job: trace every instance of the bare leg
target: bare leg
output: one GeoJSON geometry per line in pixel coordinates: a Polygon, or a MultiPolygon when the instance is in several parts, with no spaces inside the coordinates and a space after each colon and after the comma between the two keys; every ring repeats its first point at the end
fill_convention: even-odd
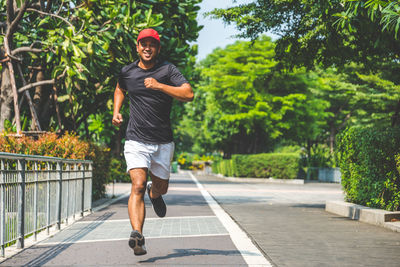
{"type": "Polygon", "coordinates": [[[158,177],[154,175],[150,172],[150,174],[152,181],[152,185],[150,193],[150,197],[154,199],[158,197],[167,193],[169,184],[169,180],[165,180],[158,177]]]}
{"type": "Polygon", "coordinates": [[[133,229],[138,231],[142,234],[143,227],[145,216],[145,210],[144,197],[146,189],[147,177],[147,168],[136,168],[130,170],[129,173],[131,178],[132,184],[130,197],[128,203],[128,212],[130,220],[131,225],[133,229]]]}

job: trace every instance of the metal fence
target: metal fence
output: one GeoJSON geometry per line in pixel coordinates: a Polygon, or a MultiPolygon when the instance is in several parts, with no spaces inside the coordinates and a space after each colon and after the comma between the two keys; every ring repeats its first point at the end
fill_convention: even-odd
{"type": "Polygon", "coordinates": [[[38,232],[45,230],[49,233],[49,228],[55,225],[59,230],[62,222],[68,223],[68,218],[79,214],[83,216],[84,211],[91,211],[92,179],[92,161],[80,160],[72,160],[49,157],[14,154],[0,152],[0,234],[1,256],[4,257],[6,247],[16,242],[18,248],[24,248],[24,238],[33,234],[35,239],[38,232]]]}

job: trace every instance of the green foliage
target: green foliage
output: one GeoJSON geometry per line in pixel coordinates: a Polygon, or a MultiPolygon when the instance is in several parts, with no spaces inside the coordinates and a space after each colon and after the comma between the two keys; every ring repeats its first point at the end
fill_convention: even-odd
{"type": "Polygon", "coordinates": [[[177,158],[177,162],[179,165],[181,169],[188,170],[193,170],[204,169],[205,165],[207,164],[211,164],[211,163],[216,157],[212,155],[200,155],[192,153],[184,152],[179,154],[177,158]]]}
{"type": "Polygon", "coordinates": [[[273,152],[276,153],[298,153],[298,154],[302,153],[303,149],[300,146],[296,145],[286,145],[284,146],[277,146],[274,150],[273,152]]]}
{"type": "Polygon", "coordinates": [[[237,42],[222,49],[217,49],[198,65],[199,81],[196,87],[195,101],[186,105],[187,114],[181,122],[179,126],[180,135],[186,137],[187,142],[192,142],[194,151],[202,153],[206,151],[223,151],[226,156],[236,153],[244,154],[271,151],[275,141],[284,138],[300,143],[305,142],[309,138],[316,138],[321,131],[329,114],[323,111],[328,107],[329,103],[322,99],[315,98],[310,88],[316,83],[316,77],[312,77],[302,69],[291,72],[280,72],[275,69],[277,63],[273,60],[274,52],[274,45],[269,37],[262,36],[253,43],[249,42],[237,42]]]}
{"type": "Polygon", "coordinates": [[[8,136],[4,134],[0,135],[0,151],[4,152],[20,154],[46,156],[72,159],[91,160],[93,161],[93,165],[92,196],[94,200],[98,199],[104,196],[105,192],[105,185],[109,176],[110,158],[109,149],[103,146],[99,146],[91,143],[80,140],[76,135],[67,132],[67,133],[60,137],[53,133],[49,133],[42,135],[36,140],[31,137],[25,136],[20,137],[8,136]]]}
{"type": "Polygon", "coordinates": [[[212,168],[213,172],[216,173],[221,174],[228,177],[232,177],[236,176],[236,165],[234,160],[232,159],[223,159],[225,160],[220,160],[213,163],[212,168]]]}
{"type": "Polygon", "coordinates": [[[110,177],[110,168],[111,156],[110,149],[102,145],[100,146],[90,143],[89,156],[86,157],[93,161],[93,168],[92,191],[92,196],[93,200],[99,199],[105,196],[105,184],[109,183],[110,177]]]}
{"type": "Polygon", "coordinates": [[[110,170],[109,179],[106,181],[109,183],[113,182],[114,180],[117,182],[126,182],[130,183],[131,181],[129,174],[126,172],[126,168],[127,170],[125,158],[113,157],[111,159],[110,166],[110,170]]]}
{"type": "MultiPolygon", "coordinates": [[[[356,13],[352,18],[351,28],[345,27],[337,27],[338,14],[348,15],[346,3],[363,2],[373,2],[371,1],[335,0],[322,1],[318,0],[290,0],[286,1],[274,0],[255,0],[250,3],[224,9],[216,9],[210,14],[216,18],[221,18],[227,23],[233,23],[241,33],[240,36],[255,39],[262,33],[271,32],[278,34],[276,49],[276,58],[285,66],[289,68],[296,66],[305,66],[309,68],[314,68],[316,63],[321,63],[326,66],[338,66],[346,64],[352,61],[357,62],[363,62],[371,68],[385,61],[391,62],[395,53],[398,57],[397,42],[392,33],[383,32],[379,20],[372,21],[367,11],[361,8],[355,9],[356,13]]],[[[374,2],[386,3],[388,1],[372,1],[374,2]]]]}
{"type": "Polygon", "coordinates": [[[330,150],[326,145],[321,144],[321,145],[312,146],[310,152],[307,156],[306,161],[305,163],[307,167],[336,167],[335,159],[330,150]]]}
{"type": "Polygon", "coordinates": [[[346,0],[342,2],[346,3],[345,4],[346,10],[341,13],[335,15],[339,18],[336,23],[341,27],[348,27],[351,32],[354,24],[356,23],[357,17],[359,14],[366,10],[369,18],[373,21],[378,21],[382,28],[382,32],[386,30],[394,35],[397,40],[400,23],[400,4],[396,1],[369,0],[365,1],[346,0]]]}
{"type": "MultiPolygon", "coordinates": [[[[17,56],[23,58],[22,70],[26,77],[35,82],[37,73],[33,68],[42,68],[45,80],[55,79],[61,118],[62,130],[72,130],[99,144],[106,144],[110,146],[114,139],[115,127],[111,125],[112,111],[112,94],[115,88],[118,74],[123,65],[130,63],[137,59],[136,48],[136,36],[141,29],[151,27],[157,29],[161,36],[162,57],[177,65],[190,81],[197,49],[188,43],[197,40],[198,33],[202,27],[198,25],[196,19],[200,0],[180,0],[157,1],[140,0],[136,1],[109,0],[79,1],[39,1],[47,6],[49,15],[42,15],[32,10],[39,5],[32,6],[25,14],[13,37],[11,46],[15,48],[32,46],[43,51],[39,53],[22,53],[17,56]]],[[[53,105],[47,115],[47,122],[41,125],[43,130],[58,129],[60,125],[53,105]]],[[[178,120],[182,116],[183,104],[177,104],[172,113],[173,121],[178,120]]],[[[0,21],[6,21],[6,1],[0,1],[0,21]]],[[[28,106],[23,104],[21,112],[30,117],[28,106]]],[[[126,104],[122,111],[124,117],[128,118],[128,109],[126,104]]],[[[21,77],[17,76],[17,86],[21,87],[21,77]]],[[[4,40],[0,37],[0,44],[4,40]]],[[[52,91],[50,87],[45,90],[52,91]]]]}
{"type": "Polygon", "coordinates": [[[400,176],[399,167],[400,128],[384,128],[365,126],[358,126],[349,128],[339,136],[338,149],[337,155],[342,175],[342,183],[346,196],[346,200],[359,204],[393,211],[400,210],[400,176]]]}
{"type": "Polygon", "coordinates": [[[216,161],[213,165],[213,173],[219,173],[225,176],[247,177],[264,178],[268,178],[272,177],[278,179],[294,179],[298,178],[298,174],[301,169],[300,162],[300,157],[298,153],[262,153],[264,154],[242,155],[233,155],[231,159],[216,161]]]}

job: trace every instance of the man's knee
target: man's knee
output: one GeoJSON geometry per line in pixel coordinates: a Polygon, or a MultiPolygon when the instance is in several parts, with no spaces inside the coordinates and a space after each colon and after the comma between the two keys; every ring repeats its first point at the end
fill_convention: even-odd
{"type": "Polygon", "coordinates": [[[130,173],[131,180],[132,182],[132,186],[131,193],[138,195],[144,195],[145,191],[146,193],[147,173],[147,169],[143,168],[139,168],[137,169],[131,169],[129,173],[130,173]]]}
{"type": "Polygon", "coordinates": [[[146,181],[142,182],[144,181],[136,181],[132,183],[132,188],[131,192],[137,195],[144,195],[144,194],[146,191],[146,181]]]}

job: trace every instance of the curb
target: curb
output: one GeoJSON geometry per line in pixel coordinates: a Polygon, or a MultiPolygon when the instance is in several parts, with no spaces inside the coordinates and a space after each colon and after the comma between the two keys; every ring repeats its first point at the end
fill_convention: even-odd
{"type": "Polygon", "coordinates": [[[300,179],[285,179],[265,178],[248,178],[228,177],[216,175],[219,177],[221,177],[229,181],[238,182],[249,182],[258,183],[260,182],[265,183],[284,184],[304,184],[304,180],[300,179]]]}
{"type": "Polygon", "coordinates": [[[375,209],[347,202],[341,201],[327,201],[325,209],[328,212],[336,214],[342,216],[347,217],[353,220],[357,220],[363,222],[386,228],[396,232],[400,232],[400,212],[393,212],[387,211],[380,209],[375,209]]]}

